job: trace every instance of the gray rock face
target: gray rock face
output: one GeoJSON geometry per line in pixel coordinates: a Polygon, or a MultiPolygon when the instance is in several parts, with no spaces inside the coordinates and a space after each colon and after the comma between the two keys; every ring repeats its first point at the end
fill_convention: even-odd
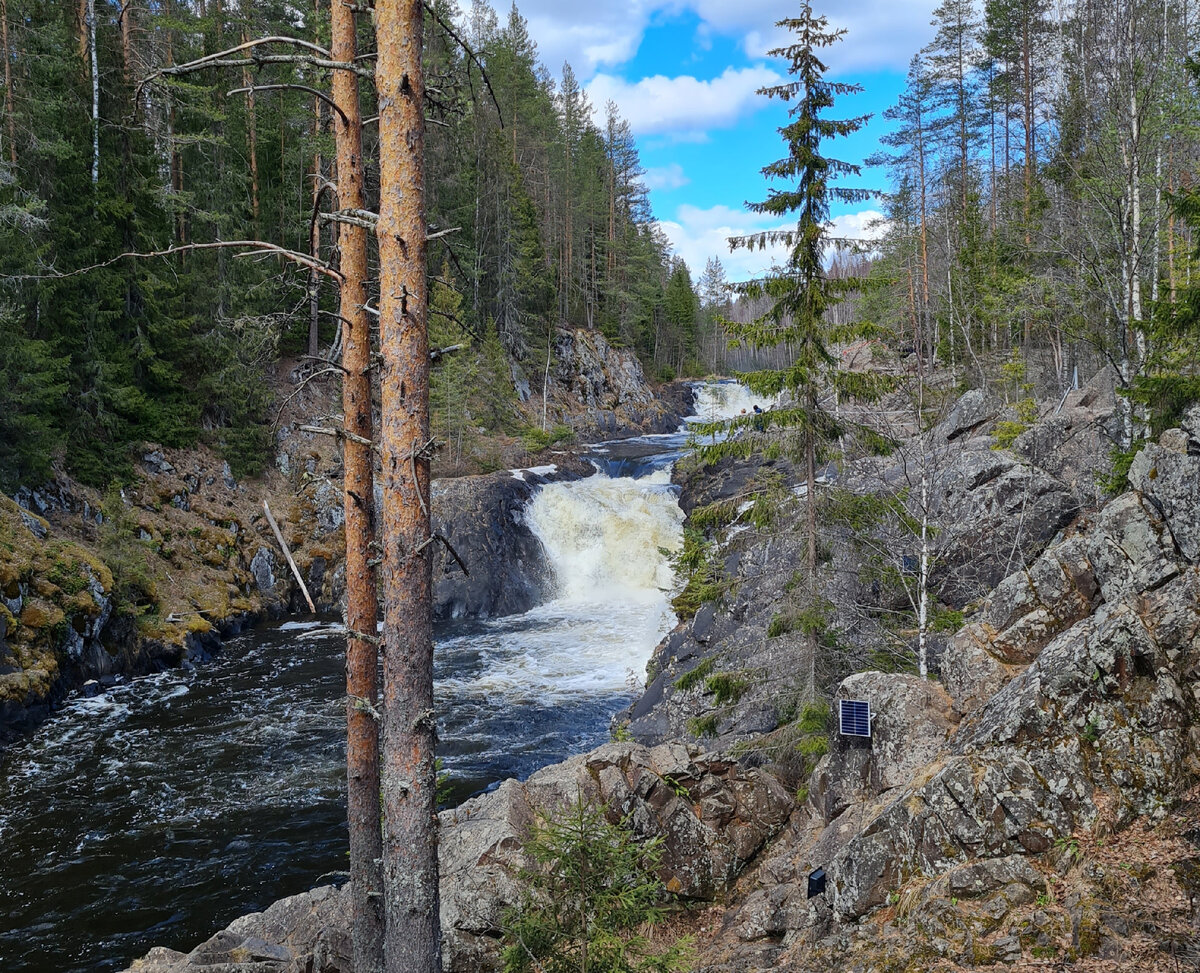
{"type": "Polygon", "coordinates": [[[976,617],[953,637],[941,661],[942,680],[960,712],[971,712],[991,697],[1018,671],[1015,667],[1029,663],[1052,638],[1089,614],[1100,599],[1100,587],[1086,551],[1089,542],[1079,535],[1073,535],[1038,558],[1027,569],[1007,577],[989,597],[976,617]]]}
{"type": "MultiPolygon", "coordinates": [[[[670,395],[659,397],[647,382],[640,363],[631,351],[612,347],[599,331],[561,328],[556,333],[550,387],[550,411],[555,421],[570,425],[584,439],[610,438],[641,433],[674,431],[691,411],[693,394],[686,385],[676,386],[670,395]]],[[[533,396],[540,399],[541,376],[534,383],[533,396]]]]}
{"type": "Polygon", "coordinates": [[[255,554],[250,563],[250,569],[255,579],[256,586],[261,593],[266,594],[274,591],[276,579],[274,574],[275,556],[273,551],[265,547],[260,547],[255,554]]]}
{"type": "MultiPolygon", "coordinates": [[[[899,893],[896,943],[880,949],[909,956],[914,934],[934,956],[968,965],[1021,958],[1026,934],[1003,936],[1011,910],[1034,903],[1047,885],[1030,860],[1056,852],[1103,817],[1106,829],[1119,832],[1135,820],[1163,821],[1179,795],[1200,779],[1200,691],[1200,567],[1187,563],[1175,542],[1178,520],[1188,520],[1190,483],[1182,477],[1148,475],[1162,456],[1154,448],[1138,460],[1143,483],[1159,491],[1154,498],[1133,492],[1118,498],[1001,585],[948,647],[941,667],[957,712],[965,714],[956,730],[948,699],[880,695],[897,677],[855,676],[840,687],[839,696],[870,699],[877,716],[870,746],[838,740],[810,780],[810,798],[759,869],[759,887],[724,919],[731,945],[714,969],[765,969],[763,942],[807,944],[835,955],[853,944],[855,924],[899,893]],[[827,902],[806,899],[804,877],[819,864],[828,872],[827,902]],[[883,739],[898,726],[911,728],[917,739],[883,739]],[[897,759],[912,750],[912,764],[897,759]]],[[[1044,944],[1062,932],[1035,913],[1031,924],[1044,944]]],[[[771,957],[785,963],[796,954],[775,946],[771,957]]],[[[870,956],[870,943],[855,944],[870,956]]]]}
{"type": "Polygon", "coordinates": [[[437,545],[433,566],[435,618],[493,617],[525,612],[548,596],[552,580],[544,549],[522,518],[523,508],[547,479],[528,472],[519,477],[504,471],[488,475],[434,481],[432,510],[434,533],[445,537],[470,572],[469,577],[444,545],[437,545]]]}
{"type": "MultiPolygon", "coordinates": [[[[724,747],[776,727],[800,691],[799,679],[807,664],[807,648],[802,632],[770,633],[773,619],[789,610],[793,574],[806,563],[801,509],[780,516],[763,532],[747,530],[730,538],[722,549],[732,590],[715,606],[704,608],[656,649],[646,693],[623,715],[636,739],[649,744],[691,736],[690,729],[715,716],[715,747],[724,747]],[[746,691],[735,701],[718,705],[706,679],[686,679],[697,667],[746,682],[746,691]]],[[[913,448],[933,458],[935,472],[930,489],[930,520],[934,527],[932,588],[935,600],[960,608],[982,596],[1015,569],[1033,559],[1078,512],[1079,502],[1063,482],[1006,451],[993,450],[987,437],[940,444],[932,439],[913,448]]],[[[860,659],[886,640],[862,606],[905,611],[909,606],[903,596],[894,606],[861,575],[862,562],[883,547],[896,565],[916,564],[918,540],[912,532],[862,550],[846,532],[833,540],[829,566],[822,569],[823,594],[835,608],[829,625],[860,659]]],[[[757,479],[777,474],[794,478],[792,466],[782,463],[755,465],[726,461],[707,474],[684,474],[682,506],[685,510],[745,495],[757,479]]],[[[859,496],[911,487],[911,456],[864,461],[847,470],[838,486],[859,496]]],[[[954,679],[993,691],[1003,685],[1005,659],[972,649],[970,655],[946,655],[954,679]]],[[[1047,563],[1030,583],[1073,587],[1067,569],[1047,563]]],[[[819,679],[833,684],[848,671],[865,666],[860,661],[838,672],[819,671],[819,679]]],[[[1025,635],[1013,631],[1009,645],[1025,635]]]]}
{"type": "Polygon", "coordinates": [[[1071,392],[1056,411],[1044,417],[1018,437],[1012,445],[1013,452],[1062,481],[1086,507],[1098,506],[1102,501],[1102,478],[1111,468],[1110,454],[1115,445],[1108,431],[1114,415],[1114,400],[1111,393],[1101,394],[1093,387],[1071,392]]]}
{"type": "MultiPolygon", "coordinates": [[[[1129,483],[1156,507],[1169,524],[1174,544],[1185,559],[1194,562],[1200,559],[1200,440],[1181,430],[1175,430],[1181,434],[1174,438],[1175,449],[1168,449],[1161,445],[1148,445],[1136,456],[1129,473],[1129,483]],[[1191,452],[1192,443],[1197,443],[1196,453],[1191,452]]],[[[1163,434],[1168,443],[1173,439],[1163,434]]]]}
{"type": "Polygon", "coordinates": [[[1011,572],[1033,558],[1078,511],[1081,504],[1065,483],[1041,469],[1023,463],[1010,453],[991,449],[986,441],[973,441],[966,448],[949,453],[934,479],[930,505],[931,518],[940,531],[935,543],[939,564],[937,575],[940,598],[952,605],[963,605],[992,588],[1011,572]]]}
{"type": "Polygon", "coordinates": [[[996,418],[1002,407],[999,403],[989,401],[984,391],[980,389],[971,389],[964,393],[954,405],[946,419],[935,428],[934,435],[943,442],[952,442],[979,430],[987,423],[996,418]]]}
{"type": "Polygon", "coordinates": [[[840,684],[834,704],[835,717],[839,699],[868,700],[873,718],[870,740],[833,735],[831,750],[816,769],[809,790],[824,819],[833,820],[853,803],[870,801],[895,788],[908,784],[916,773],[934,759],[957,724],[949,698],[938,684],[909,675],[872,672],[854,675],[840,684]]]}
{"type": "Polygon", "coordinates": [[[352,973],[352,951],[348,936],[349,900],[342,890],[327,886],[274,902],[266,911],[241,917],[187,954],[159,946],[132,964],[128,973],[189,973],[200,970],[210,973],[352,973]]]}

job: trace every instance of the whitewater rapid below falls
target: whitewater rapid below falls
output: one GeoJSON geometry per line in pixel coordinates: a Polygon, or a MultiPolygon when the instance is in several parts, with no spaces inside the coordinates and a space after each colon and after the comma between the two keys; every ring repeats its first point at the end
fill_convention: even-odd
{"type": "MultiPolygon", "coordinates": [[[[0,952],[7,973],[118,970],[156,944],[188,950],[237,916],[331,879],[346,869],[344,773],[344,632],[333,622],[287,622],[233,639],[210,665],[154,675],[71,701],[36,733],[0,755],[0,952]]],[[[440,746],[456,800],[605,742],[611,716],[633,699],[653,647],[675,622],[668,601],[673,577],[667,553],[680,545],[682,516],[667,468],[685,438],[679,434],[610,446],[636,455],[637,476],[604,476],[545,486],[525,510],[526,521],[545,545],[556,579],[556,597],[526,614],[493,620],[456,622],[436,631],[435,684],[440,746]]]]}

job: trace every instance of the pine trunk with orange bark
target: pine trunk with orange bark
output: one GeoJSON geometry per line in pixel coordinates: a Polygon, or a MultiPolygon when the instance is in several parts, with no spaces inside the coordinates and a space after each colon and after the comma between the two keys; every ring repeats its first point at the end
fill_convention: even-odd
{"type": "Polygon", "coordinates": [[[424,83],[422,67],[422,0],[378,0],[375,6],[378,55],[376,78],[379,107],[380,210],[377,231],[379,253],[383,479],[384,661],[382,779],[384,829],[383,876],[385,919],[385,967],[388,973],[440,973],[435,755],[436,727],[433,707],[430,501],[429,366],[427,325],[426,222],[424,207],[424,83]]]}
{"type": "MultiPolygon", "coordinates": [[[[347,772],[354,969],[360,973],[379,973],[383,967],[383,936],[378,705],[379,697],[376,628],[378,605],[370,545],[374,535],[374,473],[371,443],[373,436],[370,323],[367,314],[368,232],[364,227],[340,224],[339,237],[342,276],[339,311],[343,321],[343,408],[348,436],[344,442],[344,489],[347,607],[347,772]]],[[[337,203],[340,210],[364,209],[362,130],[358,76],[349,70],[333,71],[332,96],[340,111],[333,113],[337,168],[337,203]]],[[[332,59],[353,64],[357,56],[355,13],[346,3],[331,4],[332,59]]]]}

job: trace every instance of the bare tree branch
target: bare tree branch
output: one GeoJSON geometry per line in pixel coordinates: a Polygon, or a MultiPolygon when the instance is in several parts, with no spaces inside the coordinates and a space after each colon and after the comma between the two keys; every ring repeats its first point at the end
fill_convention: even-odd
{"type": "Polygon", "coordinates": [[[219,241],[172,246],[160,251],[144,252],[124,252],[104,261],[71,271],[42,274],[10,275],[6,279],[10,281],[58,280],[76,277],[111,266],[125,259],[146,259],[168,257],[176,254],[196,251],[239,248],[246,251],[235,256],[276,255],[324,275],[340,283],[343,279],[342,275],[324,262],[303,254],[264,241],[254,240],[238,240],[234,241],[219,241]]]}
{"type": "Polygon", "coordinates": [[[345,113],[330,96],[317,89],[304,85],[288,83],[289,84],[278,84],[256,85],[233,89],[226,93],[230,96],[241,93],[248,93],[261,91],[284,90],[291,90],[302,91],[315,97],[327,104],[336,111],[345,124],[349,123],[345,113]]]}
{"type": "Polygon", "coordinates": [[[425,2],[423,5],[430,15],[463,50],[467,55],[469,62],[474,62],[478,68],[493,102],[501,130],[505,127],[502,111],[488,75],[481,60],[475,52],[459,35],[452,26],[444,21],[432,4],[425,2]]]}

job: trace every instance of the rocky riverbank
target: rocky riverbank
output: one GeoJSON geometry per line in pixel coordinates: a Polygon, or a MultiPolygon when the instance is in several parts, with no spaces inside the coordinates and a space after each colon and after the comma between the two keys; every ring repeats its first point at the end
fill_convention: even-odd
{"type": "MultiPolygon", "coordinates": [[[[675,926],[696,934],[700,970],[835,969],[906,971],[1019,968],[1055,964],[1088,970],[1154,970],[1196,955],[1200,862],[1200,708],[1200,407],[1138,455],[1130,474],[1131,491],[1100,504],[1088,464],[1102,464],[1111,413],[1085,390],[1000,450],[993,435],[1004,409],[970,396],[914,448],[940,458],[929,510],[956,514],[936,535],[935,618],[929,654],[940,683],[899,671],[837,676],[836,666],[863,666],[865,648],[889,636],[912,649],[915,632],[884,623],[897,600],[843,565],[864,551],[847,527],[832,541],[821,571],[837,640],[822,645],[837,699],[866,699],[874,715],[870,742],[840,736],[788,704],[801,645],[772,621],[788,608],[790,566],[801,562],[784,500],[769,531],[745,522],[756,492],[794,495],[794,478],[784,462],[689,475],[683,500],[692,511],[735,500],[714,558],[732,582],[657,648],[647,693],[628,715],[627,731],[642,742],[611,744],[443,814],[443,924],[447,970],[494,970],[501,912],[512,901],[530,819],[568,801],[579,788],[642,835],[664,837],[663,881],[691,905],[675,926]],[[809,875],[824,869],[826,891],[810,898],[809,875]]],[[[349,970],[345,909],[338,890],[324,887],[244,918],[190,954],[157,949],[133,969],[349,970]]],[[[881,495],[903,461],[895,458],[858,464],[830,492],[835,503],[881,495]]],[[[896,542],[881,519],[857,525],[857,534],[896,542]]],[[[914,541],[896,549],[902,568],[914,541]]]]}

